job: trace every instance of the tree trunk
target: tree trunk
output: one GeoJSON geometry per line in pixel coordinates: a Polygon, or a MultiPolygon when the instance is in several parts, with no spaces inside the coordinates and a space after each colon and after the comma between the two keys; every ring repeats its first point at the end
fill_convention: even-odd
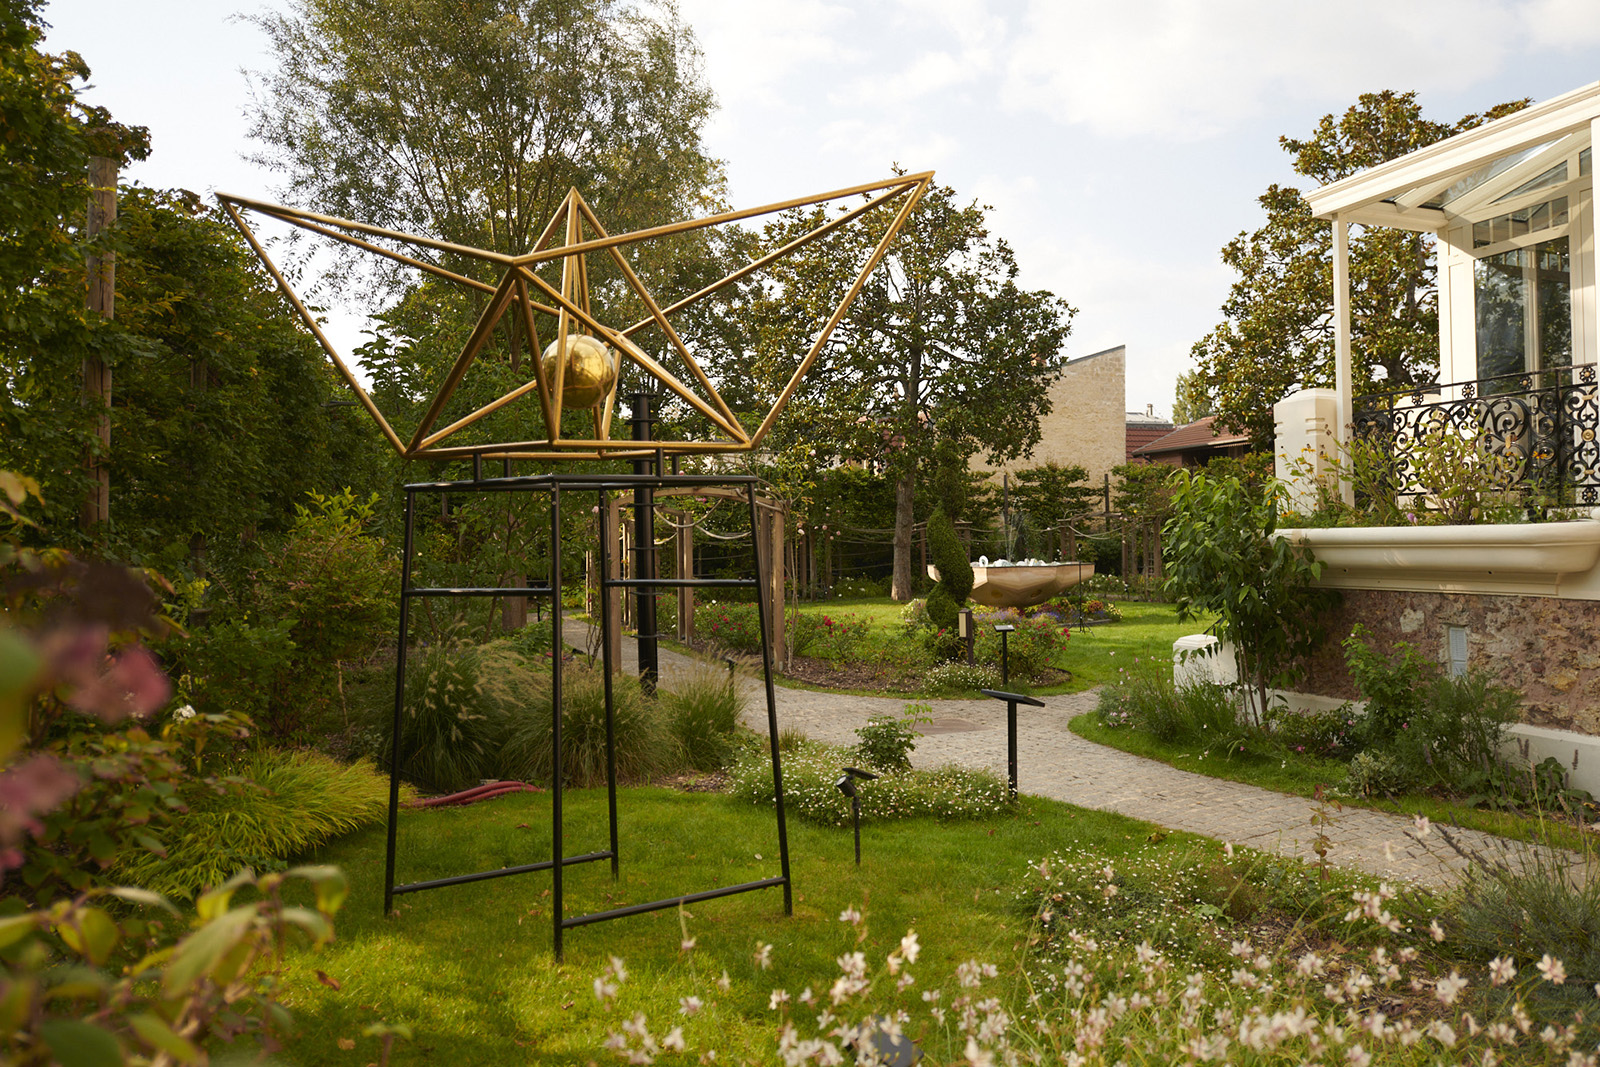
{"type": "Polygon", "coordinates": [[[896,482],[896,509],[893,546],[893,572],[891,598],[899,602],[906,602],[912,599],[912,545],[914,521],[914,471],[906,470],[896,482]]]}
{"type": "MultiPolygon", "coordinates": [[[[109,521],[109,459],[111,429],[112,369],[96,354],[90,354],[83,361],[84,401],[94,411],[96,444],[85,449],[84,466],[90,480],[81,511],[81,526],[86,533],[109,521]]],[[[87,239],[94,240],[115,222],[117,211],[117,161],[103,157],[93,157],[88,165],[90,189],[86,233],[87,239]]],[[[113,253],[87,256],[87,308],[106,319],[114,318],[115,258],[113,253]]]]}

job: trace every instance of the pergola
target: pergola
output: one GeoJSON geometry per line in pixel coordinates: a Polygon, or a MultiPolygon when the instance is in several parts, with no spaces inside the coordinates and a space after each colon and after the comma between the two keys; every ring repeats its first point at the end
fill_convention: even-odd
{"type": "Polygon", "coordinates": [[[1309,192],[1307,200],[1315,217],[1333,222],[1333,279],[1339,438],[1346,442],[1354,419],[1350,313],[1349,228],[1352,224],[1393,227],[1437,235],[1439,271],[1440,382],[1451,382],[1596,362],[1596,340],[1600,335],[1600,305],[1595,292],[1595,255],[1590,148],[1600,121],[1600,81],[1309,192]],[[1562,314],[1570,320],[1570,334],[1563,333],[1562,314]]]}

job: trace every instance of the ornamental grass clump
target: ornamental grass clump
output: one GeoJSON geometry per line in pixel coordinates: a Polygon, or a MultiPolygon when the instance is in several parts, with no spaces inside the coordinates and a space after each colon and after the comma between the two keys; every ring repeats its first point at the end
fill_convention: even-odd
{"type": "MultiPolygon", "coordinates": [[[[929,816],[942,819],[983,818],[1008,809],[1011,803],[1005,781],[991,773],[952,765],[933,770],[904,771],[856,784],[863,822],[929,816]]],[[[810,822],[826,826],[847,826],[852,818],[849,800],[834,787],[843,767],[857,764],[858,755],[852,749],[801,740],[783,752],[783,767],[786,811],[810,822]]],[[[773,805],[775,794],[769,754],[763,749],[746,751],[731,765],[729,792],[734,796],[754,804],[773,805]]]]}
{"type": "MultiPolygon", "coordinates": [[[[399,761],[402,776],[424,789],[446,794],[473,785],[493,772],[506,727],[504,704],[485,683],[494,674],[484,671],[485,651],[477,646],[447,643],[413,650],[408,658],[399,761]]],[[[387,763],[392,746],[392,711],[376,705],[372,711],[383,742],[380,763],[387,763]]]]}
{"type": "Polygon", "coordinates": [[[662,691],[659,698],[673,737],[688,765],[700,771],[719,771],[731,757],[736,748],[739,719],[748,704],[733,672],[702,664],[691,671],[687,677],[674,683],[671,691],[662,691]]]}
{"type": "MultiPolygon", "coordinates": [[[[637,678],[620,674],[612,677],[613,725],[618,776],[629,781],[645,780],[654,775],[676,770],[683,765],[682,751],[673,736],[665,710],[643,692],[637,678]]],[[[576,660],[563,671],[562,718],[563,782],[576,787],[600,786],[606,783],[605,675],[602,669],[576,660]]],[[[513,713],[496,766],[500,776],[530,782],[548,782],[552,776],[551,693],[547,683],[534,699],[513,713]]]]}
{"type": "Polygon", "coordinates": [[[167,835],[166,853],[130,852],[113,867],[118,880],[173,897],[191,898],[204,889],[219,886],[245,868],[260,873],[285,869],[286,861],[337,836],[382,821],[387,811],[389,779],[366,759],[346,766],[316,751],[260,749],[233,769],[235,781],[221,790],[195,783],[181,791],[187,809],[167,835]]]}

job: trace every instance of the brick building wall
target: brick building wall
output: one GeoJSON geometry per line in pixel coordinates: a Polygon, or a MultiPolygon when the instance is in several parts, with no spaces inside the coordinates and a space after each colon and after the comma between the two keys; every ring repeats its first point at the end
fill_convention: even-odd
{"type": "Polygon", "coordinates": [[[1119,346],[1069,361],[1049,390],[1051,410],[1041,421],[1041,440],[1029,457],[998,466],[987,463],[983,454],[972,457],[971,469],[993,471],[998,481],[1000,473],[1032,468],[1049,463],[1083,466],[1087,470],[1089,485],[1101,486],[1105,475],[1126,461],[1125,384],[1126,346],[1119,346]]]}

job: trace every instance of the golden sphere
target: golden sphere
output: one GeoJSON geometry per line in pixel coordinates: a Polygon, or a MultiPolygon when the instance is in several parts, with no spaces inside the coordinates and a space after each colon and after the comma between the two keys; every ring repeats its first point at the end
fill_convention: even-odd
{"type": "MultiPolygon", "coordinates": [[[[563,408],[591,408],[605,398],[614,383],[615,371],[608,347],[594,337],[574,334],[569,336],[566,343],[566,363],[563,384],[563,408]]],[[[555,385],[560,344],[559,339],[547,345],[542,356],[543,371],[553,392],[555,385]]]]}

